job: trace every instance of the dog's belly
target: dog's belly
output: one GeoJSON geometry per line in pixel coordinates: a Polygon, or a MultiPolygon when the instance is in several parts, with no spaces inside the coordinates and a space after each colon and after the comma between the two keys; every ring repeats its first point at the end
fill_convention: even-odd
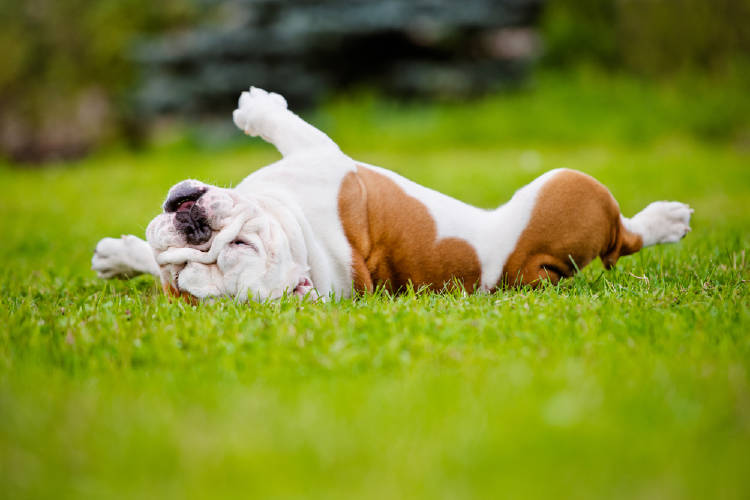
{"type": "MultiPolygon", "coordinates": [[[[482,286],[482,268],[487,256],[478,252],[477,246],[489,220],[490,213],[418,185],[388,170],[362,165],[341,153],[307,156],[303,160],[290,157],[254,172],[235,188],[241,194],[249,195],[282,190],[298,204],[312,230],[315,241],[306,243],[319,246],[324,256],[311,264],[314,282],[323,274],[329,275],[333,292],[340,296],[349,296],[353,290],[370,290],[379,283],[396,291],[411,281],[416,287],[427,286],[433,289],[441,289],[445,283],[457,280],[470,291],[482,286]],[[368,185],[360,191],[360,179],[368,185]]],[[[495,265],[498,277],[503,264],[498,261],[495,265]]]]}
{"type": "Polygon", "coordinates": [[[508,203],[492,211],[477,208],[415,183],[389,170],[359,163],[341,153],[307,156],[303,158],[288,157],[253,173],[234,189],[246,194],[283,190],[299,205],[315,236],[306,244],[320,247],[322,256],[311,260],[313,282],[331,282],[331,291],[346,298],[354,290],[368,291],[381,284],[392,290],[399,290],[410,281],[414,286],[441,289],[448,283],[458,281],[469,291],[476,289],[491,290],[499,283],[504,265],[514,248],[529,219],[537,191],[552,173],[545,175],[518,191],[508,203]]]}
{"type": "MultiPolygon", "coordinates": [[[[392,291],[403,290],[407,284],[439,290],[452,283],[461,285],[468,291],[479,290],[490,291],[503,284],[532,282],[544,274],[562,267],[573,258],[583,266],[602,251],[619,219],[596,221],[567,209],[560,213],[562,193],[578,193],[564,198],[575,206],[596,192],[594,205],[607,208],[608,219],[620,215],[612,196],[598,182],[581,174],[555,170],[546,173],[516,192],[509,202],[494,210],[479,209],[412,182],[386,169],[357,163],[340,152],[297,159],[290,157],[256,172],[235,188],[248,194],[281,190],[299,207],[311,230],[306,242],[311,256],[310,265],[314,283],[331,283],[321,291],[347,297],[354,291],[370,291],[381,285],[392,291]],[[557,193],[541,215],[537,206],[539,193],[544,189],[546,199],[557,193]],[[598,235],[595,242],[589,233],[598,235]]],[[[563,269],[559,277],[573,274],[563,269]]],[[[600,214],[592,208],[583,213],[600,214]]]]}

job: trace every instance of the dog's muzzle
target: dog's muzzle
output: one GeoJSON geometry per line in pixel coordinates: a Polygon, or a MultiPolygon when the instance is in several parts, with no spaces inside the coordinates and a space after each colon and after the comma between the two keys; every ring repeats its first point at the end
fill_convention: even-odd
{"type": "Polygon", "coordinates": [[[192,245],[199,245],[208,241],[211,237],[212,233],[205,210],[196,203],[206,192],[208,188],[196,184],[190,181],[184,181],[172,188],[164,205],[164,211],[168,213],[175,213],[174,224],[177,231],[184,235],[188,243],[192,245]]]}

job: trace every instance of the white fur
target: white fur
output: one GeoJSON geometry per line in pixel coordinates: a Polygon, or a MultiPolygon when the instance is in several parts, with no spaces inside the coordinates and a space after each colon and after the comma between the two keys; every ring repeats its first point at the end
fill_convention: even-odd
{"type": "MultiPolygon", "coordinates": [[[[559,171],[551,170],[516,192],[510,201],[494,210],[479,209],[412,182],[388,170],[356,162],[344,154],[329,137],[288,110],[283,96],[252,87],[249,92],[243,92],[233,116],[236,125],[249,135],[260,136],[277,147],[284,159],[251,174],[233,189],[224,189],[191,181],[208,189],[196,202],[206,212],[212,237],[202,245],[190,246],[175,228],[174,213],[162,213],[151,222],[147,230],[149,244],[131,235],[116,241],[107,237],[99,243],[91,265],[101,277],[128,276],[148,272],[199,298],[221,295],[256,299],[277,298],[286,293],[349,297],[352,291],[352,250],[344,232],[338,210],[338,195],[343,178],[359,166],[372,169],[396,182],[405,192],[423,203],[435,221],[438,238],[455,237],[467,241],[475,248],[482,268],[481,290],[490,290],[498,283],[504,265],[528,223],[541,187],[559,171]],[[236,244],[241,240],[249,244],[236,244]]],[[[676,241],[689,230],[690,208],[678,202],[655,202],[631,219],[622,218],[627,228],[642,235],[645,245],[676,241]]]]}
{"type": "Polygon", "coordinates": [[[152,248],[148,243],[133,235],[124,235],[120,238],[104,238],[98,242],[92,260],[92,268],[100,278],[107,279],[115,277],[120,278],[130,278],[142,274],[150,274],[159,277],[159,267],[155,261],[152,248]]]}
{"type": "Polygon", "coordinates": [[[287,103],[283,96],[251,86],[250,91],[241,93],[237,109],[233,112],[233,119],[236,126],[250,136],[259,136],[276,147],[282,155],[286,157],[297,152],[307,153],[311,150],[318,148],[338,150],[338,146],[324,133],[306,122],[287,109],[287,103]]]}
{"type": "Polygon", "coordinates": [[[658,201],[650,204],[640,212],[630,219],[622,217],[625,228],[642,236],[644,247],[657,244],[677,242],[685,236],[691,229],[689,225],[691,215],[694,211],[688,205],[678,202],[658,201]]]}

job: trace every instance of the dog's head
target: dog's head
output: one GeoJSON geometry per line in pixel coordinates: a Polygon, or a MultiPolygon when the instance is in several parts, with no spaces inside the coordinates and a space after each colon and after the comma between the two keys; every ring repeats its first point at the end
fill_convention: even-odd
{"type": "Polygon", "coordinates": [[[317,297],[309,273],[306,250],[301,230],[290,212],[272,200],[260,197],[251,198],[239,195],[233,190],[220,188],[192,180],[186,180],[172,187],[163,206],[163,211],[147,227],[147,240],[154,250],[165,289],[179,295],[188,295],[199,299],[222,296],[230,296],[241,300],[252,299],[260,301],[279,298],[286,293],[303,297],[309,295],[317,297]]]}

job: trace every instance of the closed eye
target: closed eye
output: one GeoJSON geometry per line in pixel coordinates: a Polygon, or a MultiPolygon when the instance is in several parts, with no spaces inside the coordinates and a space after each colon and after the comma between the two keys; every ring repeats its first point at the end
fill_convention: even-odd
{"type": "Polygon", "coordinates": [[[231,242],[231,244],[237,246],[241,246],[246,247],[256,252],[258,252],[258,248],[257,247],[254,243],[241,239],[237,239],[231,242]]]}

